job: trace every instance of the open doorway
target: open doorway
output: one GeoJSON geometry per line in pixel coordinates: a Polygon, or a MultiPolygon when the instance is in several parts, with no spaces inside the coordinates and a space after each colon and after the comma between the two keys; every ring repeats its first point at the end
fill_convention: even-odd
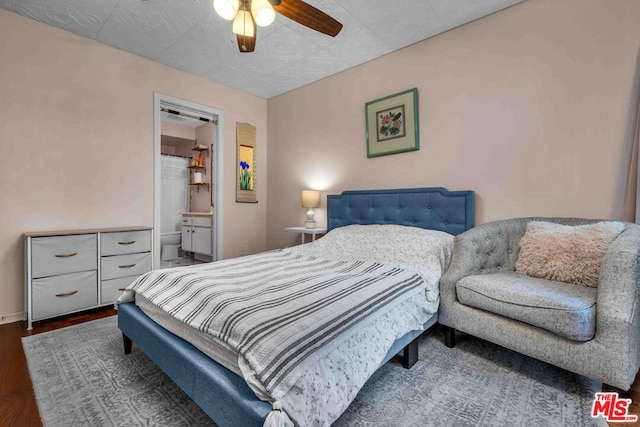
{"type": "Polygon", "coordinates": [[[223,172],[222,168],[223,148],[223,112],[217,109],[161,94],[154,93],[154,254],[153,269],[184,265],[193,262],[206,262],[221,259],[223,246],[222,207],[223,172]]]}

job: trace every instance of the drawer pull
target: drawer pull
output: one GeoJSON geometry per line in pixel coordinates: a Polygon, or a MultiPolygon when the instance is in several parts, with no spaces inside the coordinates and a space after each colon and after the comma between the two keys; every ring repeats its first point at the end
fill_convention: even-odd
{"type": "Polygon", "coordinates": [[[76,252],[74,253],[69,253],[55,254],[55,257],[62,258],[72,257],[77,255],[78,253],[76,252]]]}
{"type": "Polygon", "coordinates": [[[120,264],[119,268],[123,269],[135,267],[134,266],[137,264],[133,263],[135,264],[121,265],[120,264]]]}
{"type": "Polygon", "coordinates": [[[64,293],[55,294],[56,297],[64,297],[73,295],[79,292],[77,291],[79,290],[76,290],[72,291],[64,293]]]}
{"type": "Polygon", "coordinates": [[[118,291],[124,291],[127,289],[125,288],[118,288],[118,291]]]}
{"type": "Polygon", "coordinates": [[[132,240],[128,241],[118,242],[119,245],[130,245],[136,243],[136,240],[132,240]]]}

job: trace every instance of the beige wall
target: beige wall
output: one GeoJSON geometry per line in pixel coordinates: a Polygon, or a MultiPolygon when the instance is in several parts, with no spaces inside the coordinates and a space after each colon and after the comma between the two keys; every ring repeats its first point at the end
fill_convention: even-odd
{"type": "MultiPolygon", "coordinates": [[[[0,107],[0,251],[0,323],[14,318],[22,312],[23,258],[22,231],[101,226],[153,225],[153,91],[224,110],[225,178],[225,257],[293,244],[300,237],[282,232],[282,227],[303,224],[300,190],[319,187],[325,195],[347,189],[445,186],[451,189],[474,189],[477,193],[477,222],[523,215],[612,216],[636,57],[640,43],[640,3],[636,0],[529,0],[521,4],[358,67],[272,99],[267,101],[7,12],[0,9],[0,107]],[[416,86],[419,90],[421,151],[366,159],[364,127],[364,102],[416,86]],[[260,166],[258,204],[235,204],[235,134],[235,122],[249,122],[257,127],[258,159],[260,166]]],[[[316,217],[324,223],[324,205],[316,217]]]]}
{"type": "Polygon", "coordinates": [[[300,207],[300,191],[305,188],[322,189],[324,194],[356,189],[443,186],[453,190],[474,189],[477,193],[476,223],[509,217],[543,215],[611,217],[622,156],[636,58],[640,44],[640,0],[531,0],[334,76],[269,100],[269,177],[268,246],[272,248],[293,244],[299,237],[283,232],[283,227],[303,224],[305,210],[300,207]],[[364,109],[365,102],[417,86],[419,98],[420,151],[368,159],[366,155],[364,109]]]}
{"type": "Polygon", "coordinates": [[[14,320],[21,315],[23,304],[23,249],[22,232],[38,230],[139,225],[153,226],[153,91],[212,107],[224,111],[225,175],[224,198],[224,257],[237,256],[242,249],[249,253],[263,250],[266,246],[266,168],[262,169],[258,191],[259,204],[235,204],[235,122],[249,122],[258,128],[258,162],[266,164],[267,101],[148,60],[34,21],[0,9],[0,153],[0,314],[1,322],[14,320]]]}

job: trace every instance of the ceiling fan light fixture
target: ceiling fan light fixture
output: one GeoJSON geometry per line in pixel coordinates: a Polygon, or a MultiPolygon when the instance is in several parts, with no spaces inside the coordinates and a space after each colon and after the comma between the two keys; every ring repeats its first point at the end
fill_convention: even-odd
{"type": "Polygon", "coordinates": [[[236,15],[238,11],[239,7],[239,0],[213,0],[213,5],[215,10],[223,19],[228,20],[232,20],[236,15]]]}
{"type": "Polygon", "coordinates": [[[275,12],[271,4],[268,0],[252,0],[251,5],[251,12],[255,21],[258,26],[265,27],[269,25],[274,22],[275,16],[275,12]]]}
{"type": "Polygon", "coordinates": [[[250,12],[242,7],[237,13],[233,21],[233,33],[243,35],[249,37],[254,37],[255,33],[254,30],[253,19],[250,12]]]}

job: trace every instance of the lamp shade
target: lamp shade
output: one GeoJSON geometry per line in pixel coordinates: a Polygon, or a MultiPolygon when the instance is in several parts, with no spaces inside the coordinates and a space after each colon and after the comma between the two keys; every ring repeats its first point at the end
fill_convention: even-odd
{"type": "Polygon", "coordinates": [[[315,208],[319,207],[320,203],[320,192],[316,190],[302,190],[302,207],[307,208],[315,208]]]}
{"type": "Polygon", "coordinates": [[[251,12],[255,21],[258,26],[264,27],[270,25],[274,21],[275,17],[275,12],[271,4],[268,0],[252,0],[251,5],[251,12]]]}
{"type": "Polygon", "coordinates": [[[240,9],[237,13],[234,19],[233,24],[233,33],[243,35],[249,37],[255,37],[253,19],[250,12],[244,9],[240,9]]]}
{"type": "Polygon", "coordinates": [[[216,11],[222,18],[226,20],[230,20],[234,19],[239,8],[239,0],[213,0],[213,6],[216,11]]]}

